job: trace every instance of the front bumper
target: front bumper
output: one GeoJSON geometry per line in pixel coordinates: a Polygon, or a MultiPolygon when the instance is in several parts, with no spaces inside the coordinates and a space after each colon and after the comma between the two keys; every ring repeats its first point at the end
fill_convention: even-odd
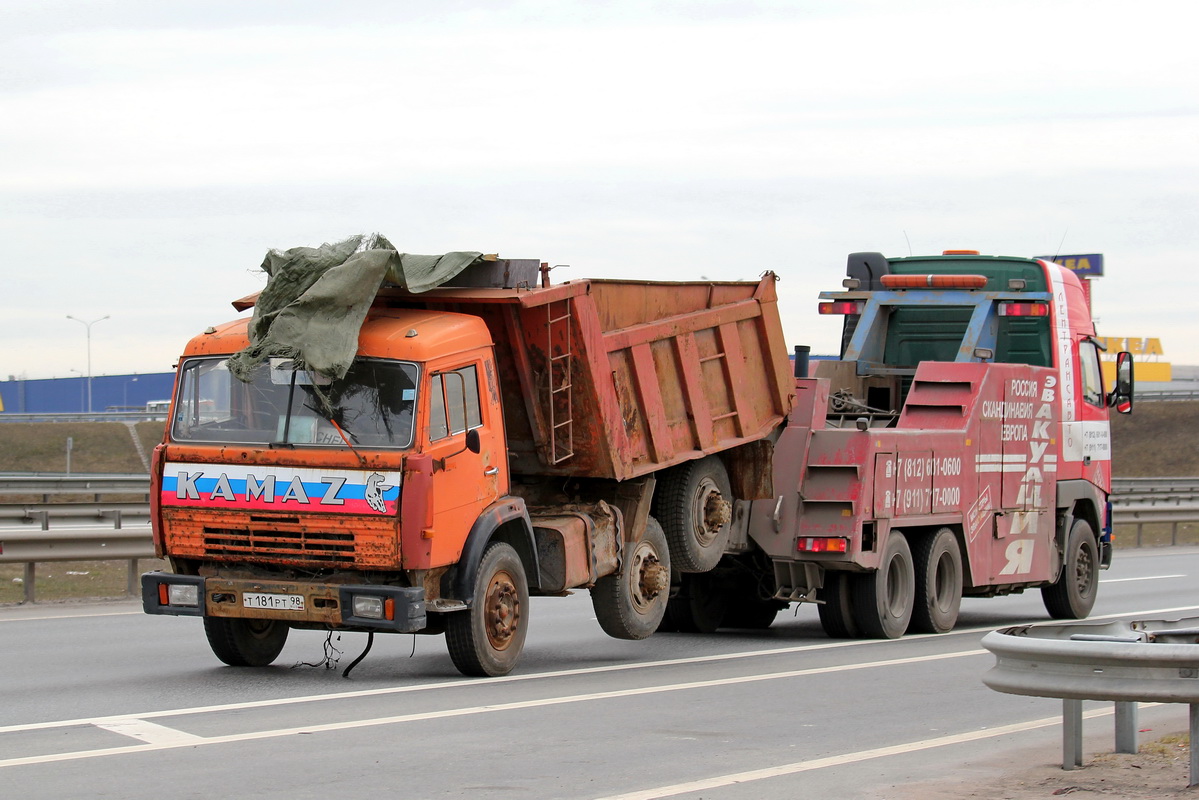
{"type": "Polygon", "coordinates": [[[181,575],[156,571],[143,574],[141,578],[143,609],[147,614],[256,619],[276,619],[307,626],[404,632],[418,632],[427,626],[426,602],[423,588],[370,585],[329,584],[299,581],[215,578],[181,575]],[[260,596],[265,595],[304,599],[300,609],[286,607],[272,608],[250,607],[245,604],[247,595],[260,596]],[[365,616],[355,613],[355,597],[364,605],[379,607],[379,616],[365,616]],[[360,601],[367,598],[377,598],[364,603],[360,601]]]}

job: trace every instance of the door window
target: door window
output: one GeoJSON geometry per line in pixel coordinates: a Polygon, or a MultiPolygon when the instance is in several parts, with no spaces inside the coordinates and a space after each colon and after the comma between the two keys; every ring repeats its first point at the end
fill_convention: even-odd
{"type": "Polygon", "coordinates": [[[476,366],[471,365],[456,370],[437,373],[431,377],[430,412],[430,441],[435,441],[481,426],[481,415],[476,366]]]}
{"type": "Polygon", "coordinates": [[[1104,393],[1098,351],[1095,343],[1089,340],[1079,342],[1079,357],[1082,382],[1083,400],[1092,405],[1104,407],[1104,393]]]}

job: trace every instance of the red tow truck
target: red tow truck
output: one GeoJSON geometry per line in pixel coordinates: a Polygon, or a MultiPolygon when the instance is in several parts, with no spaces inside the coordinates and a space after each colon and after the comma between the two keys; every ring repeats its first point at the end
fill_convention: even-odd
{"type": "Polygon", "coordinates": [[[789,602],[816,602],[824,629],[831,637],[897,637],[908,631],[943,632],[954,628],[962,596],[996,596],[1038,587],[1051,617],[1085,618],[1095,602],[1099,572],[1112,558],[1109,409],[1132,411],[1132,356],[1119,353],[1115,391],[1104,390],[1094,327],[1081,286],[1075,275],[1051,262],[950,250],[941,256],[888,259],[877,253],[851,254],[844,291],[821,294],[820,313],[844,316],[841,359],[818,362],[812,378],[797,358],[797,404],[774,445],[774,498],[743,504],[724,559],[708,573],[677,575],[664,628],[707,632],[723,626],[766,627],[789,602]]]}

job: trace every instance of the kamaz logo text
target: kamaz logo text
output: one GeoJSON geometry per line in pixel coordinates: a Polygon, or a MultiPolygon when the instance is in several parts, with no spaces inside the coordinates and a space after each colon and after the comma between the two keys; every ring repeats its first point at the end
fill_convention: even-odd
{"type": "MultiPolygon", "coordinates": [[[[347,478],[339,476],[322,476],[317,480],[303,480],[298,474],[283,484],[274,474],[261,477],[250,474],[232,479],[224,472],[214,478],[202,471],[189,472],[180,470],[175,477],[174,498],[178,500],[211,503],[224,501],[229,503],[248,502],[284,505],[289,504],[327,506],[343,506],[347,503],[342,489],[347,485],[347,478]]],[[[372,472],[366,479],[365,487],[359,485],[357,496],[377,513],[387,513],[383,494],[392,487],[385,484],[385,476],[372,472]]]]}

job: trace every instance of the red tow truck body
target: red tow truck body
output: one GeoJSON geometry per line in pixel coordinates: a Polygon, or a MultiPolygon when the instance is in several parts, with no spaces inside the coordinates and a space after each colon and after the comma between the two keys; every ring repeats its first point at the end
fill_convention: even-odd
{"type": "Polygon", "coordinates": [[[723,564],[707,576],[683,576],[671,604],[674,625],[684,630],[768,624],[775,611],[790,602],[817,602],[826,631],[835,636],[899,636],[907,631],[940,632],[953,628],[962,595],[993,596],[1040,586],[1052,617],[1085,617],[1094,603],[1098,572],[1111,561],[1109,407],[1119,399],[1131,408],[1131,359],[1120,354],[1129,387],[1110,393],[1103,388],[1093,322],[1076,276],[1046,261],[952,252],[941,256],[889,260],[877,253],[851,254],[847,291],[822,294],[821,313],[845,315],[842,359],[817,362],[814,377],[796,377],[797,403],[774,446],[774,498],[748,503],[723,564]]]}

